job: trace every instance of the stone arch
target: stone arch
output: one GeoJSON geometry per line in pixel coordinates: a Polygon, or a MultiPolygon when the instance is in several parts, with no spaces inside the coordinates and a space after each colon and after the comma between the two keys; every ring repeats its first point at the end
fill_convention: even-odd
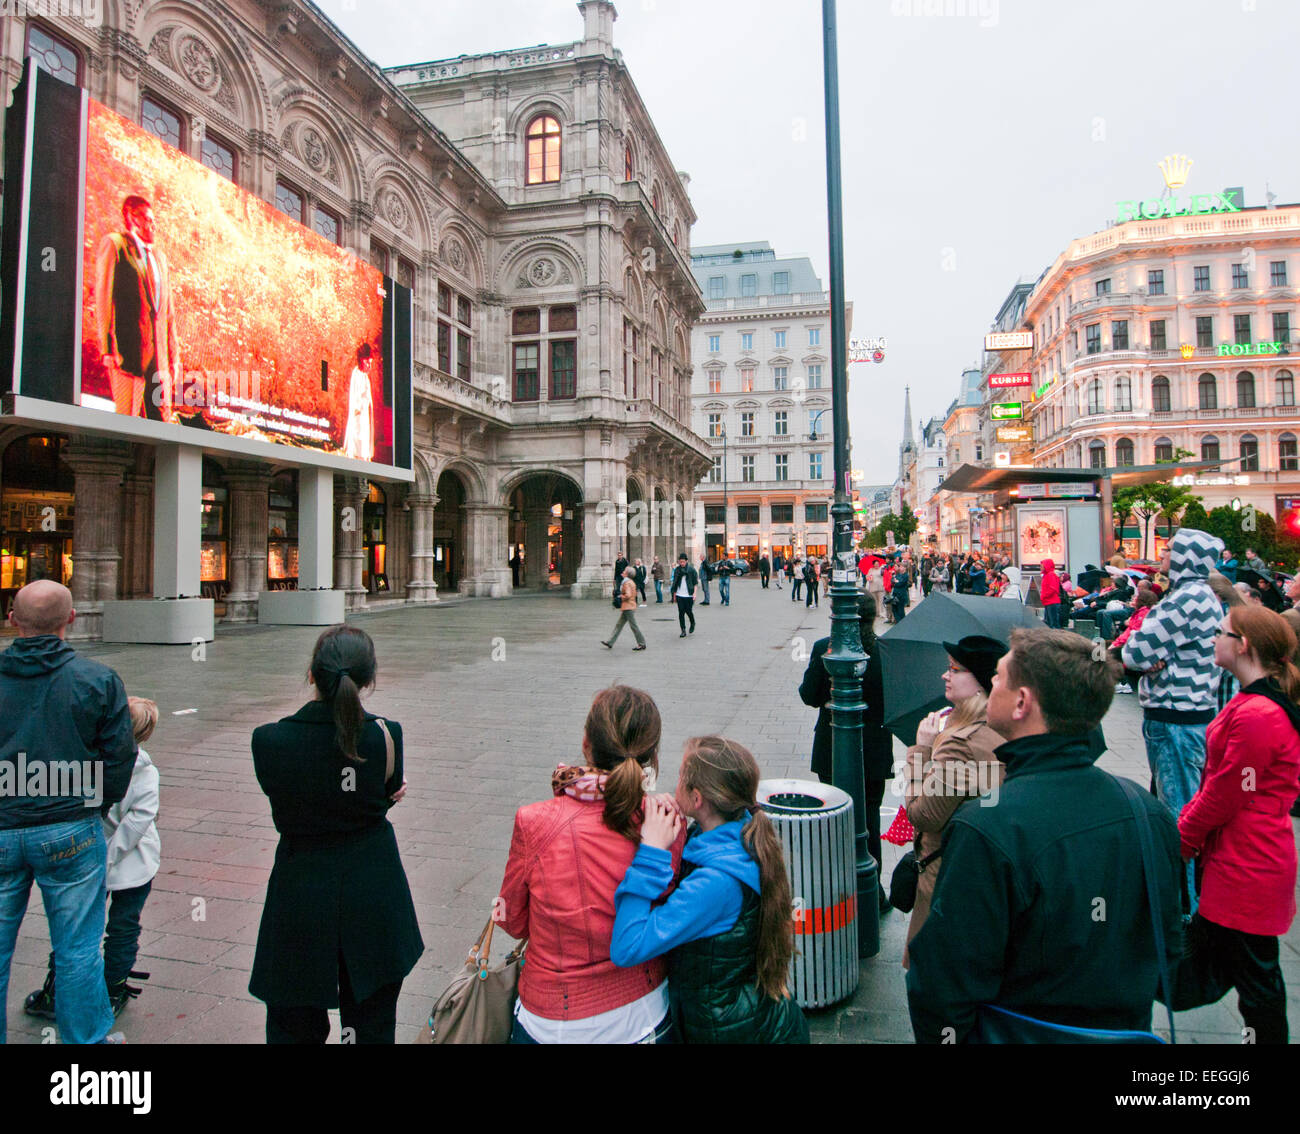
{"type": "Polygon", "coordinates": [[[580,481],[572,472],[560,469],[530,467],[520,470],[503,484],[503,498],[507,508],[512,584],[538,591],[554,586],[570,587],[575,583],[583,557],[583,528],[584,524],[583,493],[580,481]]]}
{"type": "Polygon", "coordinates": [[[564,144],[575,116],[572,106],[553,92],[545,92],[525,99],[511,112],[506,121],[506,129],[512,137],[517,137],[521,146],[524,141],[524,134],[529,124],[540,115],[548,114],[558,120],[561,130],[561,174],[564,170],[564,144]]]}
{"type": "Polygon", "coordinates": [[[583,499],[584,493],[581,471],[556,464],[530,464],[529,466],[511,471],[503,479],[498,490],[498,501],[507,505],[516,490],[528,479],[538,476],[550,476],[569,481],[575,490],[579,500],[583,499]]]}
{"type": "Polygon", "coordinates": [[[358,153],[352,143],[333,122],[337,112],[314,89],[298,87],[287,90],[277,98],[275,131],[289,163],[317,183],[331,185],[344,203],[369,197],[367,182],[358,153]]]}
{"type": "Polygon", "coordinates": [[[423,196],[411,182],[408,171],[391,161],[384,161],[368,171],[367,178],[374,187],[371,200],[376,220],[420,252],[435,247],[433,221],[423,204],[423,196]]]}
{"type": "Polygon", "coordinates": [[[490,503],[490,498],[485,477],[480,469],[468,460],[458,457],[453,457],[430,467],[430,480],[435,486],[444,474],[451,472],[457,474],[466,488],[466,502],[476,504],[490,503]]]}
{"type": "Polygon", "coordinates": [[[415,494],[428,494],[435,491],[437,480],[434,469],[434,464],[422,450],[416,447],[413,451],[413,471],[415,475],[415,480],[409,491],[415,494]]]}
{"type": "Polygon", "coordinates": [[[483,287],[487,278],[485,258],[481,243],[469,227],[458,220],[450,220],[438,235],[438,257],[441,264],[446,266],[452,273],[473,288],[483,287]]]}
{"type": "Polygon", "coordinates": [[[653,302],[652,315],[652,335],[653,339],[667,348],[669,344],[666,315],[662,303],[657,299],[653,302]]]}
{"type": "Polygon", "coordinates": [[[639,319],[643,318],[645,307],[645,291],[635,268],[630,264],[625,268],[624,277],[624,305],[630,313],[639,319]]]}
{"type": "Polygon", "coordinates": [[[143,8],[127,19],[116,0],[102,0],[105,27],[130,26],[138,42],[148,56],[188,82],[182,93],[197,94],[226,113],[228,120],[249,134],[268,129],[272,118],[271,99],[263,76],[253,62],[253,49],[236,23],[218,6],[202,7],[173,0],[143,8]],[[198,47],[190,47],[190,40],[198,40],[198,47]]]}
{"type": "Polygon", "coordinates": [[[681,323],[676,323],[673,334],[673,347],[674,357],[678,360],[684,363],[689,357],[689,351],[688,342],[681,323]]]}
{"type": "Polygon", "coordinates": [[[582,256],[568,243],[550,236],[536,236],[516,241],[501,255],[496,275],[496,291],[509,294],[521,288],[579,287],[585,281],[586,275],[582,256]],[[539,265],[548,265],[548,270],[539,269],[539,265]]]}

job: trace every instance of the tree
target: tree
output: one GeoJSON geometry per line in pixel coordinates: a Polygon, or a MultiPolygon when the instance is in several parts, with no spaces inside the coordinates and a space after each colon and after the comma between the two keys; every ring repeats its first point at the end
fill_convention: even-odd
{"type": "Polygon", "coordinates": [[[1143,505],[1145,509],[1154,509],[1152,516],[1157,519],[1162,514],[1166,519],[1166,538],[1171,537],[1174,527],[1179,525],[1179,517],[1194,503],[1198,504],[1202,498],[1188,491],[1185,487],[1168,482],[1158,482],[1143,486],[1143,505]]]}
{"type": "MultiPolygon", "coordinates": [[[[1120,543],[1123,538],[1123,532],[1130,518],[1134,516],[1140,493],[1138,488],[1126,487],[1115,490],[1112,495],[1113,523],[1115,531],[1115,542],[1120,543]]],[[[1103,558],[1110,558],[1108,549],[1103,549],[1103,558]]]]}
{"type": "Polygon", "coordinates": [[[902,514],[897,518],[897,525],[894,529],[897,542],[902,545],[910,542],[910,538],[919,525],[919,521],[906,502],[902,502],[902,514]]]}
{"type": "Polygon", "coordinates": [[[1202,531],[1208,531],[1208,516],[1200,497],[1195,497],[1184,510],[1179,526],[1202,531]]]}
{"type": "Polygon", "coordinates": [[[880,547],[886,545],[889,541],[887,534],[892,531],[896,545],[904,545],[908,543],[919,522],[907,503],[903,502],[901,514],[887,513],[876,527],[872,529],[868,536],[868,540],[872,546],[880,547]]]}

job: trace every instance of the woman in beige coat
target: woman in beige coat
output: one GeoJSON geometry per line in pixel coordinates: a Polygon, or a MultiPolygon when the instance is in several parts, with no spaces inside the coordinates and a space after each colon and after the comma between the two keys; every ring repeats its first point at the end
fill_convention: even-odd
{"type": "MultiPolygon", "coordinates": [[[[1004,770],[993,751],[1006,740],[987,724],[987,700],[998,661],[1008,648],[1002,641],[976,634],[944,645],[951,663],[943,675],[945,695],[953,708],[929,714],[919,725],[915,744],[908,751],[908,780],[905,790],[906,811],[916,833],[913,850],[921,868],[907,936],[909,943],[923,926],[930,908],[941,861],[938,855],[947,823],[962,803],[999,789],[1004,770]]],[[[908,967],[908,954],[905,946],[903,964],[908,967]]]]}

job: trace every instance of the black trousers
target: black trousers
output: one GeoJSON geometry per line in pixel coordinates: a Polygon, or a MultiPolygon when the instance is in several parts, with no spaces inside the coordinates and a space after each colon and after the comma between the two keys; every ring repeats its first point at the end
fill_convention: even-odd
{"type": "MultiPolygon", "coordinates": [[[[344,1033],[344,1041],[360,1044],[394,1044],[397,1001],[402,985],[401,981],[382,987],[364,1001],[355,1001],[341,953],[339,959],[339,984],[341,1023],[344,1033]]],[[[329,1031],[328,1009],[315,1007],[287,1006],[267,1004],[267,1044],[325,1044],[329,1031]]]]}
{"type": "Polygon", "coordinates": [[[684,634],[687,630],[687,620],[689,619],[691,632],[695,630],[695,621],[693,613],[694,597],[686,597],[676,596],[676,600],[680,629],[684,634]]]}
{"type": "Polygon", "coordinates": [[[1254,1030],[1253,1042],[1260,1044],[1287,1044],[1289,1039],[1285,984],[1279,962],[1279,943],[1277,937],[1256,935],[1223,927],[1196,914],[1202,923],[1205,941],[1212,957],[1211,964],[1237,989],[1239,1010],[1246,1028],[1254,1030]]]}
{"type": "Polygon", "coordinates": [[[885,779],[874,779],[867,777],[864,782],[864,797],[865,823],[867,831],[868,850],[877,863],[878,870],[878,884],[883,886],[883,879],[879,874],[883,869],[882,852],[881,807],[887,783],[885,779]]]}
{"type": "Polygon", "coordinates": [[[767,589],[769,585],[769,574],[761,574],[761,580],[762,588],[767,589]]]}
{"type": "Polygon", "coordinates": [[[791,601],[797,601],[800,596],[800,590],[802,586],[802,579],[796,575],[791,584],[792,593],[791,594],[791,601]]]}

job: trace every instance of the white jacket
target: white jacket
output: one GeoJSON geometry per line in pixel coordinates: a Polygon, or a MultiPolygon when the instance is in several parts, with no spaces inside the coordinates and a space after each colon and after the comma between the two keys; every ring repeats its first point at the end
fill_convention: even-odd
{"type": "Polygon", "coordinates": [[[159,774],[145,750],[139,747],[130,783],[125,798],[111,807],[103,821],[107,852],[107,890],[114,891],[136,888],[152,880],[159,868],[161,845],[155,822],[159,806],[159,774]]]}

